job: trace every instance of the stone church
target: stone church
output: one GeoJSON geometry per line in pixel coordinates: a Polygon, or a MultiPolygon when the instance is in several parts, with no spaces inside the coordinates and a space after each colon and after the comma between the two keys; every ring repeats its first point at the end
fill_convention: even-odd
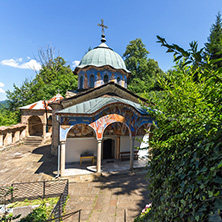
{"type": "Polygon", "coordinates": [[[21,108],[23,122],[30,122],[29,131],[29,135],[36,134],[46,135],[46,132],[51,132],[52,138],[51,153],[59,157],[61,176],[65,175],[66,168],[66,164],[77,162],[82,162],[83,158],[94,158],[98,174],[101,173],[102,161],[111,159],[120,160],[124,158],[130,159],[129,169],[133,168],[134,159],[138,158],[135,147],[140,147],[141,143],[139,140],[144,138],[153,123],[148,111],[149,101],[135,94],[127,89],[127,81],[131,72],[127,70],[124,62],[120,55],[107,46],[105,36],[103,31],[101,44],[85,54],[80,63],[75,69],[73,74],[78,76],[78,89],[74,91],[68,90],[64,99],[59,93],[50,100],[45,102],[39,101],[38,106],[33,104],[21,108]],[[37,124],[31,125],[32,122],[37,124]]]}

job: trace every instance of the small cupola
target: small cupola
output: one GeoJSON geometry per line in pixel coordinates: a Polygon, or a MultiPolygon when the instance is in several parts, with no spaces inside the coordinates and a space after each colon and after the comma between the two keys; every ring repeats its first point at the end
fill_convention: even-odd
{"type": "Polygon", "coordinates": [[[101,24],[97,24],[102,27],[101,44],[88,52],[84,56],[74,71],[74,73],[78,75],[78,88],[79,90],[98,87],[99,86],[105,84],[109,82],[114,82],[126,88],[127,88],[127,78],[131,71],[127,70],[124,62],[120,55],[107,46],[104,32],[104,28],[109,28],[103,24],[103,19],[101,24]]]}

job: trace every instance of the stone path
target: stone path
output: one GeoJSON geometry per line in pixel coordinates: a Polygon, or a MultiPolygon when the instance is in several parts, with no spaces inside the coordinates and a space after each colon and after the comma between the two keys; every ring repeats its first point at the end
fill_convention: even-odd
{"type": "MultiPolygon", "coordinates": [[[[124,210],[126,210],[126,215],[127,221],[134,221],[135,217],[139,215],[141,211],[149,201],[148,197],[148,193],[147,189],[148,183],[145,178],[146,174],[145,170],[138,170],[137,172],[130,174],[132,173],[127,172],[114,175],[108,175],[101,178],[96,181],[84,183],[70,183],[70,189],[69,194],[70,198],[67,203],[66,209],[66,213],[72,212],[76,210],[82,209],[81,216],[81,221],[98,222],[124,222],[124,210]]],[[[75,215],[63,221],[78,221],[78,215],[75,215]]]]}
{"type": "Polygon", "coordinates": [[[5,185],[9,185],[15,182],[41,181],[42,180],[50,180],[56,175],[52,172],[55,172],[57,168],[57,157],[51,156],[50,151],[50,145],[41,146],[39,147],[35,147],[28,145],[20,145],[0,152],[0,186],[5,185]]]}

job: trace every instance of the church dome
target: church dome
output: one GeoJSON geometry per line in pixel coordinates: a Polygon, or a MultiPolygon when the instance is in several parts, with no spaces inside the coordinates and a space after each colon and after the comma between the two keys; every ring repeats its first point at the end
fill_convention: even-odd
{"type": "Polygon", "coordinates": [[[128,73],[130,73],[130,71],[126,69],[125,63],[124,62],[120,55],[115,52],[110,48],[107,46],[105,42],[103,42],[97,47],[96,47],[88,52],[82,59],[80,63],[77,67],[78,68],[83,68],[87,66],[93,66],[97,67],[110,66],[113,68],[118,70],[121,69],[128,73]]]}

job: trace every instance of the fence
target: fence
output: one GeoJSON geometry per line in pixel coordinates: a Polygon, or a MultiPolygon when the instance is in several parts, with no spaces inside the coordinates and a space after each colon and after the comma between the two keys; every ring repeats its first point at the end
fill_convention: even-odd
{"type": "Polygon", "coordinates": [[[66,202],[68,195],[69,183],[68,179],[61,179],[63,180],[59,180],[43,181],[33,182],[15,183],[8,187],[0,187],[0,204],[5,204],[10,202],[21,201],[27,199],[31,200],[40,198],[45,199],[43,198],[56,197],[60,197],[57,203],[51,213],[50,218],[46,221],[59,221],[63,218],[64,219],[69,217],[75,214],[79,213],[78,220],[80,222],[81,210],[78,210],[74,212],[64,215],[63,214],[66,202]]]}
{"type": "Polygon", "coordinates": [[[9,186],[11,189],[10,195],[5,195],[8,191],[7,187],[1,187],[0,202],[0,204],[7,202],[9,202],[22,201],[26,199],[31,200],[40,198],[45,199],[43,198],[55,197],[59,197],[64,191],[65,187],[67,187],[68,181],[67,179],[63,179],[61,180],[41,181],[32,182],[14,183],[9,186]]]}
{"type": "Polygon", "coordinates": [[[61,195],[60,196],[60,197],[50,216],[50,219],[56,218],[60,218],[64,210],[64,209],[68,195],[68,188],[69,184],[68,183],[68,179],[67,182],[61,195]]]}

